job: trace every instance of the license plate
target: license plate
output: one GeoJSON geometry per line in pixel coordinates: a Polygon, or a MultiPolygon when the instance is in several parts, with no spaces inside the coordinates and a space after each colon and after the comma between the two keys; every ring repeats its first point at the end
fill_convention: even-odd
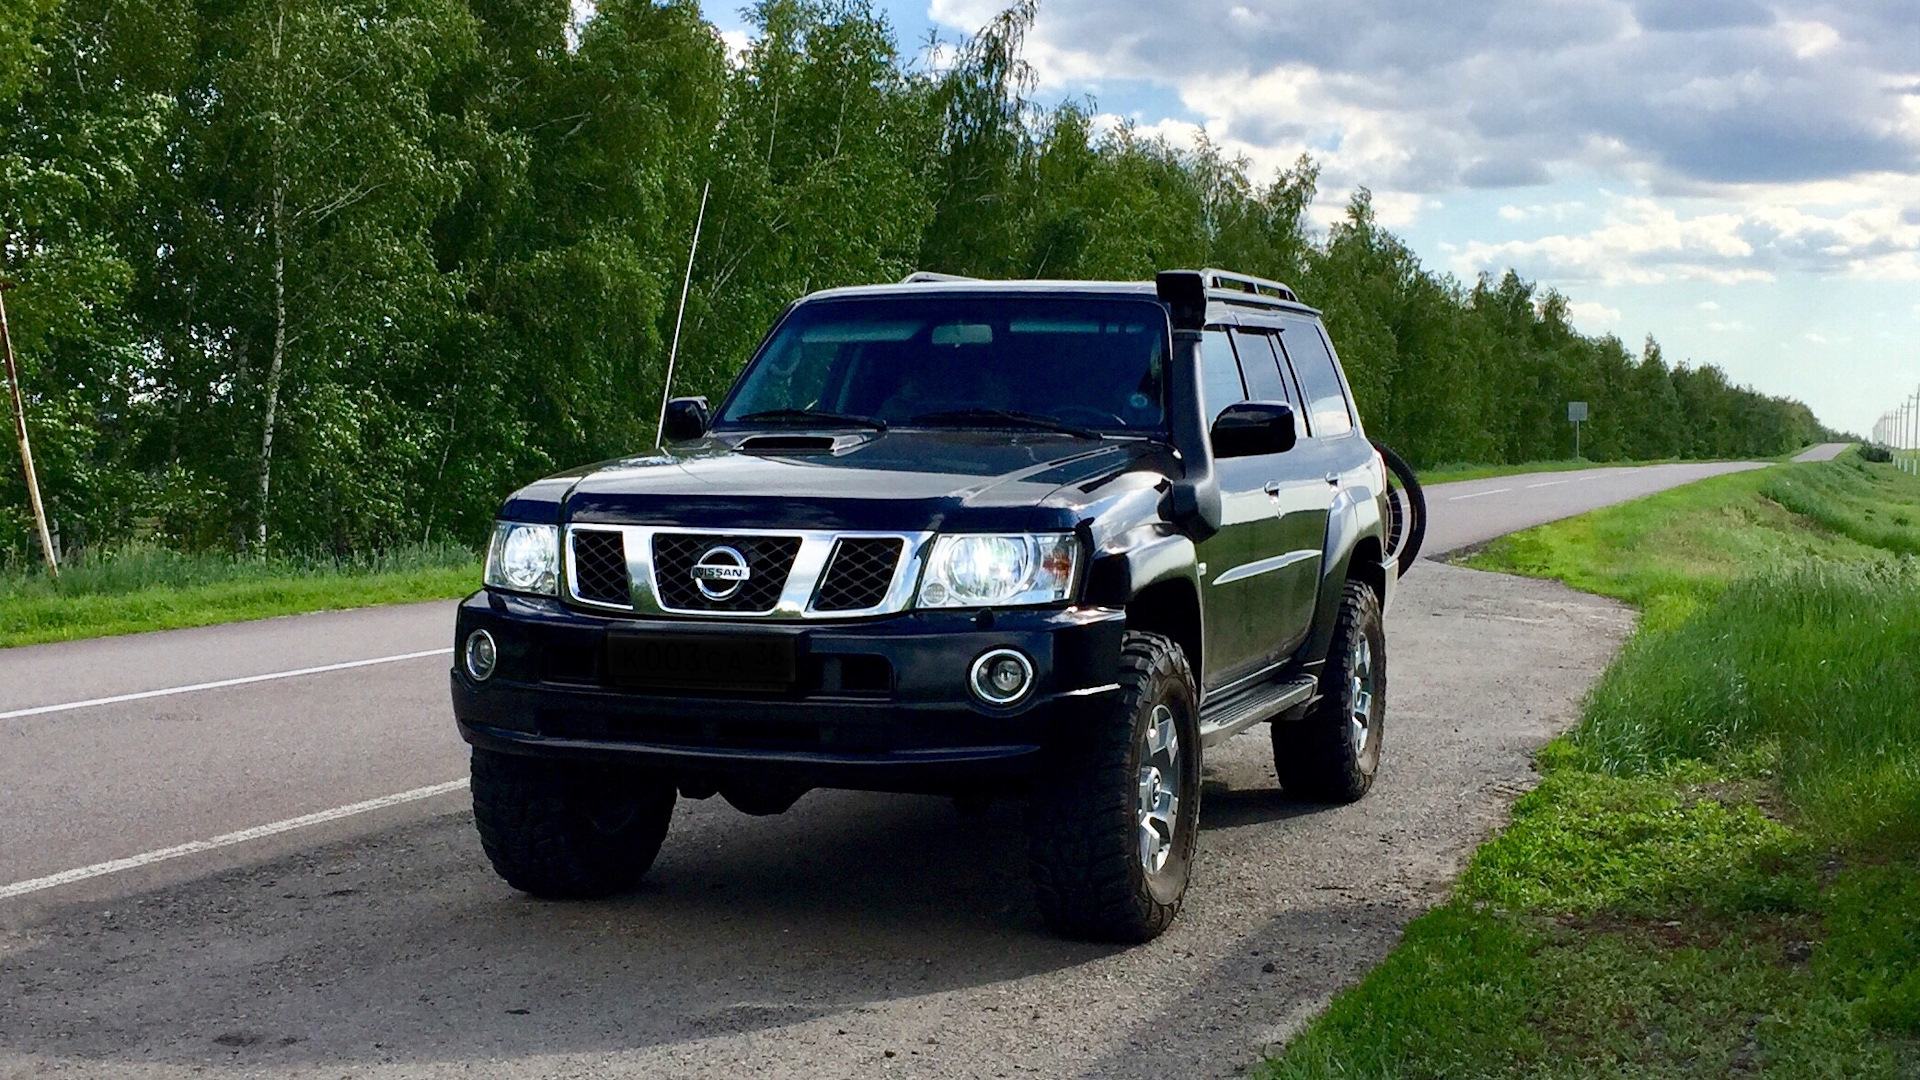
{"type": "Polygon", "coordinates": [[[796,679],[796,647],[793,637],[767,635],[664,634],[609,633],[607,640],[607,670],[611,683],[632,688],[731,689],[761,691],[790,689],[796,679]]]}

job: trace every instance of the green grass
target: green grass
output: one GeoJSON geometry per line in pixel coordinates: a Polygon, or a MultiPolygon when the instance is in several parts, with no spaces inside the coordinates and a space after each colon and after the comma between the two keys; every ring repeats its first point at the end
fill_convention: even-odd
{"type": "Polygon", "coordinates": [[[1511,824],[1477,853],[1447,903],[1415,922],[1387,961],[1298,1036],[1261,1074],[1275,1077],[1652,1076],[1920,1077],[1920,566],[1908,554],[1920,537],[1920,479],[1845,454],[1839,460],[1722,477],[1504,539],[1472,557],[1473,566],[1549,576],[1642,605],[1651,615],[1590,694],[1579,726],[1541,753],[1542,784],[1516,804],[1511,824]]]}
{"type": "Polygon", "coordinates": [[[314,611],[457,597],[475,589],[481,572],[474,552],[455,545],[415,547],[358,559],[299,558],[246,559],[214,554],[185,554],[152,547],[138,547],[92,556],[64,567],[56,580],[36,571],[0,574],[0,647],[202,625],[314,611]]]}

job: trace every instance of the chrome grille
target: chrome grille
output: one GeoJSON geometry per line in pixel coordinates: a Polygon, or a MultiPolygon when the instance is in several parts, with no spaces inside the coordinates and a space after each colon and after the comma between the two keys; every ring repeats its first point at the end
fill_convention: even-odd
{"type": "Polygon", "coordinates": [[[898,538],[849,537],[838,540],[813,605],[814,610],[824,612],[858,611],[877,607],[884,601],[891,586],[905,541],[898,538]]]}
{"type": "Polygon", "coordinates": [[[802,542],[799,536],[656,533],[652,541],[654,583],[661,606],[685,611],[751,613],[772,611],[781,597],[802,542]],[[717,548],[731,548],[744,558],[749,575],[734,594],[718,599],[703,593],[693,576],[694,566],[717,548]]]}
{"type": "Polygon", "coordinates": [[[574,595],[583,601],[627,607],[631,605],[630,586],[624,540],[622,532],[578,529],[572,532],[574,584],[574,595]]]}

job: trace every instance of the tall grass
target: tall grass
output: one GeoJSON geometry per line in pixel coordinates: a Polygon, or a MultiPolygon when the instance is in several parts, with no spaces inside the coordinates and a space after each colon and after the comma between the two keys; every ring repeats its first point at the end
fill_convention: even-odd
{"type": "Polygon", "coordinates": [[[156,588],[186,588],[242,582],[302,580],[401,573],[468,567],[477,559],[471,548],[445,543],[409,546],[384,552],[343,557],[301,554],[254,558],[222,553],[186,553],[152,545],[135,545],[109,550],[89,550],[63,566],[55,579],[32,565],[0,570],[0,601],[55,596],[111,595],[156,588]]]}
{"type": "Polygon", "coordinates": [[[454,597],[476,588],[481,571],[474,551],[451,545],[430,545],[359,557],[293,556],[254,559],[212,554],[187,554],[154,547],[136,547],[85,556],[64,567],[57,579],[36,571],[0,570],[0,647],[200,625],[314,611],[454,597]]]}
{"type": "Polygon", "coordinates": [[[1892,468],[1870,466],[1855,453],[1846,453],[1824,468],[1771,470],[1760,489],[1762,495],[1832,531],[1863,544],[1901,554],[1920,555],[1920,507],[1914,504],[1920,497],[1920,479],[1892,468]]]}
{"type": "Polygon", "coordinates": [[[1816,832],[1849,847],[1894,850],[1920,847],[1920,565],[1907,559],[1867,565],[1809,563],[1771,570],[1740,579],[1678,626],[1638,636],[1594,689],[1585,720],[1569,740],[1577,764],[1617,775],[1641,775],[1690,758],[1729,765],[1760,752],[1776,758],[1781,789],[1816,832]]]}

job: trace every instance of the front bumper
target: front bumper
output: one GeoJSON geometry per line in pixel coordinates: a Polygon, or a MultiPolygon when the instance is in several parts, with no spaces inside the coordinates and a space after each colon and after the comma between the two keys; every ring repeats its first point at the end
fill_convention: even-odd
{"type": "Polygon", "coordinates": [[[799,625],[707,619],[640,619],[584,613],[553,600],[482,591],[460,605],[451,695],[461,734],[471,744],[497,751],[629,763],[697,780],[764,780],[799,786],[938,792],[985,783],[1019,783],[1032,775],[1045,749],[1070,739],[1117,691],[1124,612],[1101,608],[966,612],[914,612],[870,620],[799,625]],[[788,692],[632,691],[610,686],[604,670],[607,630],[680,633],[789,633],[795,637],[801,679],[788,692]],[[996,708],[978,702],[965,687],[973,659],[998,646],[1018,648],[1035,662],[1035,689],[1014,707],[996,708]],[[500,660],[492,677],[478,684],[460,667],[460,645],[477,628],[494,636],[500,660]]]}

